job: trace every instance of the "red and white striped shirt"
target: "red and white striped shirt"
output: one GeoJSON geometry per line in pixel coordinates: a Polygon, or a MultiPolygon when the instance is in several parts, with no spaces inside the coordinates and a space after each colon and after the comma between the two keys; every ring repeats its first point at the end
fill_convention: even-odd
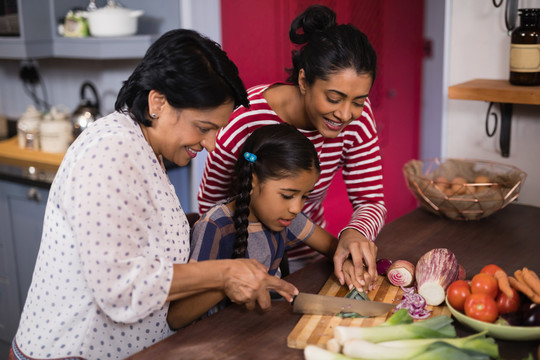
{"type": "MultiPolygon", "coordinates": [[[[312,141],[320,160],[321,174],[312,192],[305,202],[303,212],[315,222],[324,228],[325,224],[323,203],[333,178],[341,167],[349,199],[354,209],[350,222],[345,228],[354,228],[373,241],[383,226],[387,211],[384,203],[382,177],[382,169],[379,142],[369,99],[366,99],[361,117],[353,121],[335,138],[325,138],[316,130],[299,130],[312,141]]],[[[250,108],[240,107],[233,112],[228,125],[220,130],[217,135],[215,150],[208,155],[198,194],[199,210],[201,215],[214,205],[230,197],[230,186],[236,160],[245,141],[252,132],[261,126],[285,122],[270,108],[262,93],[273,84],[256,86],[248,90],[250,108]]],[[[289,259],[298,259],[313,255],[313,250],[303,244],[288,251],[289,259]]]]}

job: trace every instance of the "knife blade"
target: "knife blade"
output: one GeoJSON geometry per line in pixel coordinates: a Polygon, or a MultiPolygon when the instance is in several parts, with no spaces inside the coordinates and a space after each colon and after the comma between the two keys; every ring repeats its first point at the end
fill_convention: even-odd
{"type": "Polygon", "coordinates": [[[371,317],[385,314],[394,309],[395,305],[387,303],[361,300],[339,297],[304,293],[300,293],[293,299],[293,312],[298,313],[322,315],[336,315],[341,312],[354,312],[367,317],[371,317]]]}

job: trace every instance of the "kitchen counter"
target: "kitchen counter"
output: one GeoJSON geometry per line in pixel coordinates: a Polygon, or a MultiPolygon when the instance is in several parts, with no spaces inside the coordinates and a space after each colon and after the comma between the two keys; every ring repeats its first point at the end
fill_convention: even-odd
{"type": "Polygon", "coordinates": [[[17,137],[13,137],[9,139],[0,141],[0,179],[11,181],[27,185],[36,186],[49,189],[64,155],[63,153],[48,153],[36,150],[24,149],[19,147],[17,137]]]}
{"type": "Polygon", "coordinates": [[[13,137],[7,140],[0,141],[0,163],[6,164],[8,165],[34,167],[46,171],[56,171],[59,167],[65,153],[49,153],[37,150],[32,150],[18,147],[18,137],[13,137]]]}
{"type": "MultiPolygon", "coordinates": [[[[522,266],[540,272],[538,257],[540,250],[540,233],[538,229],[539,207],[511,204],[486,219],[471,222],[447,220],[421,209],[417,209],[386,225],[375,242],[379,248],[379,257],[408,260],[415,263],[423,253],[438,247],[446,247],[454,252],[458,260],[465,268],[470,278],[486,264],[496,263],[509,273],[522,266]]],[[[131,360],[188,358],[193,359],[303,359],[303,351],[287,347],[287,337],[302,316],[293,313],[290,305],[283,301],[274,301],[271,309],[267,313],[248,312],[241,306],[233,305],[180,331],[166,339],[132,356],[131,360]]],[[[332,273],[332,267],[328,260],[320,260],[285,278],[301,291],[317,293],[332,273]]],[[[509,360],[526,358],[530,352],[536,356],[540,341],[518,342],[497,340],[502,359],[509,360]]],[[[474,332],[455,321],[455,325],[459,336],[466,336],[474,332]]]]}
{"type": "MultiPolygon", "coordinates": [[[[11,181],[28,185],[49,188],[60,165],[65,153],[50,153],[37,150],[24,149],[19,147],[17,138],[16,136],[9,139],[0,141],[0,179],[11,181]]],[[[164,164],[167,171],[178,168],[176,164],[164,159],[164,164]]]]}

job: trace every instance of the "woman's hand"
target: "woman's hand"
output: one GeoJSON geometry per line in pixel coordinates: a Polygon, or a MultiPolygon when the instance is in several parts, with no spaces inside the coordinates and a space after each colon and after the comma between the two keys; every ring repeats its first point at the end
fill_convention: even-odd
{"type": "Polygon", "coordinates": [[[236,259],[230,261],[223,275],[224,287],[224,291],[227,296],[232,302],[240,304],[245,304],[249,310],[253,310],[257,304],[264,310],[270,308],[271,302],[269,290],[274,290],[290,302],[292,301],[292,296],[298,294],[297,288],[293,285],[285,281],[274,276],[269,275],[265,266],[253,259],[236,259]]]}
{"type": "Polygon", "coordinates": [[[359,291],[370,290],[374,289],[377,281],[376,258],[377,252],[377,248],[375,244],[358,231],[354,229],[347,229],[342,232],[333,258],[334,264],[334,272],[341,285],[345,285],[344,263],[351,255],[354,268],[354,275],[347,285],[351,288],[351,284],[356,287],[359,291]]]}

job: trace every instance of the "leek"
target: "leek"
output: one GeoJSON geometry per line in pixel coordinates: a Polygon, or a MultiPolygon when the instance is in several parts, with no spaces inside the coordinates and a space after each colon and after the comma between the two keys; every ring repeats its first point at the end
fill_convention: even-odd
{"type": "Polygon", "coordinates": [[[336,326],[334,330],[334,337],[342,345],[347,341],[353,339],[359,339],[375,343],[394,340],[433,338],[443,338],[447,336],[444,333],[428,328],[417,326],[413,326],[413,324],[409,324],[407,325],[382,326],[368,327],[358,327],[336,326]]]}
{"type": "Polygon", "coordinates": [[[413,323],[413,319],[410,315],[407,309],[399,309],[390,316],[381,326],[393,325],[404,324],[408,324],[413,323]]]}
{"type": "Polygon", "coordinates": [[[304,356],[305,360],[352,360],[351,358],[339,353],[332,352],[315,345],[307,345],[304,349],[304,356]]]}
{"type": "Polygon", "coordinates": [[[447,344],[463,350],[468,350],[484,354],[492,358],[498,358],[499,354],[498,347],[493,338],[486,337],[487,331],[483,331],[466,337],[458,338],[421,339],[416,339],[392,341],[383,342],[378,344],[391,347],[402,349],[428,346],[434,343],[438,343],[443,342],[447,344]]]}
{"type": "Polygon", "coordinates": [[[433,347],[428,349],[423,353],[413,358],[407,360],[488,360],[491,358],[489,356],[484,354],[471,352],[457,348],[447,344],[436,343],[433,347]]]}
{"type": "MultiPolygon", "coordinates": [[[[438,354],[442,356],[446,354],[456,354],[459,350],[460,357],[454,357],[457,359],[465,359],[470,356],[489,359],[490,357],[497,358],[499,354],[497,346],[492,338],[487,338],[485,332],[461,338],[414,339],[373,343],[359,339],[352,339],[347,341],[343,347],[343,354],[350,357],[364,359],[368,360],[373,359],[390,360],[399,359],[414,359],[422,355],[421,359],[439,359],[439,357],[424,357],[423,354],[428,353],[438,354]],[[439,347],[445,348],[442,350],[438,350],[439,347]]],[[[446,357],[441,357],[441,359],[446,359],[446,357]]]]}
{"type": "Polygon", "coordinates": [[[342,346],[347,340],[354,339],[359,339],[375,343],[394,340],[434,338],[441,338],[456,337],[455,329],[452,325],[452,319],[444,315],[439,316],[429,319],[408,324],[399,323],[396,325],[389,325],[388,322],[395,323],[397,319],[403,315],[398,315],[396,318],[392,319],[394,315],[398,314],[403,310],[408,314],[407,309],[401,309],[394,314],[383,324],[373,327],[359,327],[337,326],[334,329],[334,337],[342,346]]]}

